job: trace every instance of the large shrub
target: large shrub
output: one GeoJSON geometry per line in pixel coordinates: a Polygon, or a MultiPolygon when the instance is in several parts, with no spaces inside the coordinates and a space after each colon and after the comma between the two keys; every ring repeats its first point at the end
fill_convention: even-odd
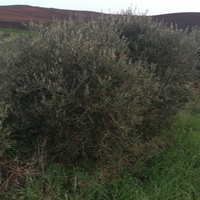
{"type": "Polygon", "coordinates": [[[126,55],[127,49],[127,41],[124,37],[120,38],[120,33],[113,17],[101,17],[99,20],[86,23],[80,17],[75,21],[62,21],[55,20],[52,25],[46,26],[42,23],[38,24],[30,24],[30,34],[19,38],[14,42],[15,48],[17,51],[13,58],[9,58],[9,63],[2,73],[1,79],[5,89],[2,93],[2,97],[7,104],[9,104],[10,109],[3,121],[3,125],[11,130],[10,138],[16,141],[19,148],[19,152],[23,152],[23,156],[29,156],[34,152],[36,148],[42,149],[49,156],[59,156],[67,158],[75,158],[81,156],[91,156],[97,158],[107,158],[110,156],[129,149],[138,136],[135,126],[141,123],[143,110],[147,108],[149,103],[148,93],[152,90],[156,91],[157,87],[156,82],[153,77],[153,64],[151,67],[144,62],[138,61],[134,63],[130,62],[126,55]]]}
{"type": "Polygon", "coordinates": [[[161,23],[156,23],[146,16],[135,16],[128,10],[125,14],[111,16],[103,16],[98,19],[87,23],[79,16],[76,21],[63,21],[55,20],[52,24],[47,26],[43,23],[38,24],[30,23],[30,34],[19,38],[12,42],[15,50],[7,60],[3,62],[1,73],[1,83],[3,88],[1,92],[1,98],[9,107],[6,112],[6,117],[2,118],[2,125],[10,131],[9,139],[14,140],[19,152],[25,157],[30,156],[36,151],[44,153],[52,158],[59,157],[68,159],[87,156],[105,159],[130,149],[139,136],[150,128],[155,130],[159,126],[164,126],[169,119],[189,98],[189,86],[196,72],[195,68],[198,62],[197,57],[197,48],[194,37],[189,37],[187,33],[169,28],[161,23]]]}

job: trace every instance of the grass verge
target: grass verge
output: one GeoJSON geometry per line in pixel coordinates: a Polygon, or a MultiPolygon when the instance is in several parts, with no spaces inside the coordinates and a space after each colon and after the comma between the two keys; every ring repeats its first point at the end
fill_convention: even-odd
{"type": "Polygon", "coordinates": [[[28,30],[12,29],[4,28],[0,28],[0,33],[1,31],[4,32],[8,32],[14,35],[20,35],[18,34],[28,33],[28,30]]]}

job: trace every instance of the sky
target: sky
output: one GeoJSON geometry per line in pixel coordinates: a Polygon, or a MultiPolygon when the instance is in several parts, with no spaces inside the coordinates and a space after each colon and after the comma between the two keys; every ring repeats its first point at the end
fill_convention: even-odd
{"type": "Polygon", "coordinates": [[[79,10],[94,11],[106,13],[116,13],[122,10],[126,10],[130,7],[135,10],[135,14],[141,14],[154,15],[170,13],[185,12],[200,12],[200,0],[144,0],[97,0],[99,1],[91,0],[0,0],[0,6],[7,5],[27,5],[43,7],[52,8],[64,9],[73,10],[79,10]]]}

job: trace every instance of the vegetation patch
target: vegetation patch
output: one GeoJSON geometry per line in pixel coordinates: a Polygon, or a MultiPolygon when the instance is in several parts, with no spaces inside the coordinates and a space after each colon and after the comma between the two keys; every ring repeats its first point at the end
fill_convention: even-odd
{"type": "Polygon", "coordinates": [[[82,16],[77,16],[77,20],[62,21],[56,20],[48,26],[43,22],[38,23],[30,22],[29,27],[29,34],[23,34],[1,43],[0,58],[0,123],[1,132],[0,137],[0,169],[1,195],[3,199],[133,199],[198,199],[199,175],[199,124],[199,102],[197,98],[199,73],[199,51],[198,28],[190,33],[168,27],[164,24],[155,22],[150,18],[142,15],[136,16],[129,10],[116,16],[102,16],[98,19],[86,23],[82,16]]]}

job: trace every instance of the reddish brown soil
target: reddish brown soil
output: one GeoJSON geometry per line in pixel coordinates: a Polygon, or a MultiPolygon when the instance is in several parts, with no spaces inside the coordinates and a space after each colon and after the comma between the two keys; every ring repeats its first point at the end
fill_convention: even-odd
{"type": "MultiPolygon", "coordinates": [[[[74,19],[76,18],[76,13],[81,13],[79,14],[85,15],[85,20],[90,20],[93,15],[94,18],[99,16],[103,14],[102,13],[87,11],[82,11],[66,10],[50,8],[35,7],[23,5],[16,5],[12,6],[0,6],[0,27],[9,28],[21,29],[25,29],[21,22],[28,21],[31,19],[34,20],[41,20],[50,21],[54,19],[52,18],[64,19],[68,20],[69,18],[74,19]]],[[[173,14],[168,14],[153,16],[154,19],[158,19],[159,21],[163,20],[169,25],[172,23],[177,25],[179,29],[186,29],[188,26],[190,31],[192,26],[199,26],[200,28],[200,13],[175,13],[173,14]]]]}

